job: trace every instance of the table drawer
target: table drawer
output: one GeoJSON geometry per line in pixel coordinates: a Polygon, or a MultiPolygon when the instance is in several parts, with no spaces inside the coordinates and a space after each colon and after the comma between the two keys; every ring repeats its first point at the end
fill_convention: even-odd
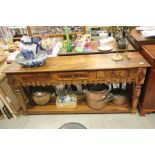
{"type": "Polygon", "coordinates": [[[86,80],[94,78],[96,78],[96,72],[63,72],[59,73],[55,73],[53,76],[53,79],[56,80],[80,80],[78,79],[82,80],[86,80]]]}
{"type": "Polygon", "coordinates": [[[126,70],[123,69],[119,70],[113,70],[97,71],[97,78],[99,79],[103,79],[110,82],[111,81],[118,81],[120,82],[125,80],[126,81],[132,81],[136,80],[136,79],[138,75],[138,70],[136,69],[128,69],[126,70]]]}
{"type": "Polygon", "coordinates": [[[50,73],[33,73],[29,74],[25,73],[27,74],[20,74],[14,75],[14,78],[17,83],[26,82],[43,82],[46,81],[44,82],[49,81],[51,80],[51,76],[50,73]]]}

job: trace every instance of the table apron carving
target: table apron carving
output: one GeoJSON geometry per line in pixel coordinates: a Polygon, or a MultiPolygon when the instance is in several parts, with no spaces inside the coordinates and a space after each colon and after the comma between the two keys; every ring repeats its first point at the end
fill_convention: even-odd
{"type": "Polygon", "coordinates": [[[34,73],[22,74],[10,75],[12,80],[13,80],[13,84],[20,86],[44,86],[48,85],[67,84],[78,84],[97,83],[122,83],[126,82],[130,83],[133,82],[141,84],[143,84],[145,77],[146,69],[138,68],[140,69],[129,69],[111,70],[107,70],[93,71],[69,72],[43,73],[34,73]]]}

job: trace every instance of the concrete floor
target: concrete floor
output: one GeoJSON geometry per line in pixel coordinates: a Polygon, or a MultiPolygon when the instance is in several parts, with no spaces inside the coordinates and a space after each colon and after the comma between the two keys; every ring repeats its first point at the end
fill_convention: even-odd
{"type": "Polygon", "coordinates": [[[0,120],[0,128],[4,128],[23,129],[41,129],[45,128],[48,129],[53,128],[51,129],[56,129],[60,127],[64,124],[70,122],[77,122],[82,124],[86,127],[90,129],[102,129],[107,128],[116,129],[121,128],[136,129],[155,128],[155,114],[148,114],[144,116],[146,117],[140,117],[139,114],[74,114],[70,115],[39,115],[19,116],[17,120],[13,119],[9,120],[7,118],[0,120]]]}

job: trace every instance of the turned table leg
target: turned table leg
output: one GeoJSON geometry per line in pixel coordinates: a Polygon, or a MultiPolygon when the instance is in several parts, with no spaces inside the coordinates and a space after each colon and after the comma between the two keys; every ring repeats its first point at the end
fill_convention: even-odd
{"type": "Polygon", "coordinates": [[[132,108],[131,112],[134,113],[136,113],[138,106],[139,98],[141,91],[141,85],[144,84],[145,77],[146,73],[146,68],[139,68],[138,70],[138,74],[135,84],[134,82],[133,93],[132,104],[132,108]]]}
{"type": "Polygon", "coordinates": [[[132,113],[136,113],[137,112],[137,108],[139,100],[139,98],[141,90],[141,86],[139,85],[135,85],[133,89],[133,93],[132,104],[132,113]]]}

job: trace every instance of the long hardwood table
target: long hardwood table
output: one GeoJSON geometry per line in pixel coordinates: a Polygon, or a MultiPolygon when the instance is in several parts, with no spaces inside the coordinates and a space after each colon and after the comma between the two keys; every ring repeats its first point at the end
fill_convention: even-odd
{"type": "Polygon", "coordinates": [[[74,113],[124,113],[129,112],[134,113],[137,111],[137,107],[139,96],[141,91],[141,87],[144,83],[146,71],[150,64],[143,57],[139,52],[132,52],[128,54],[132,58],[128,59],[124,57],[123,61],[116,62],[111,59],[114,53],[110,54],[106,54],[80,55],[74,56],[56,57],[48,58],[43,66],[29,68],[25,68],[20,65],[16,63],[9,65],[5,72],[8,78],[9,83],[14,91],[17,97],[20,101],[20,104],[25,115],[30,114],[37,114],[74,113]],[[125,103],[121,106],[115,105],[111,103],[103,109],[99,110],[95,110],[88,107],[84,99],[79,99],[77,104],[78,104],[76,109],[60,109],[56,108],[55,101],[56,101],[55,97],[52,98],[50,103],[46,105],[42,106],[36,105],[33,106],[29,104],[30,100],[29,99],[31,94],[27,95],[24,91],[26,87],[33,86],[45,86],[63,84],[76,84],[99,83],[107,83],[105,84],[114,83],[125,83],[123,82],[133,83],[132,95],[132,99],[131,103],[125,103]]]}

